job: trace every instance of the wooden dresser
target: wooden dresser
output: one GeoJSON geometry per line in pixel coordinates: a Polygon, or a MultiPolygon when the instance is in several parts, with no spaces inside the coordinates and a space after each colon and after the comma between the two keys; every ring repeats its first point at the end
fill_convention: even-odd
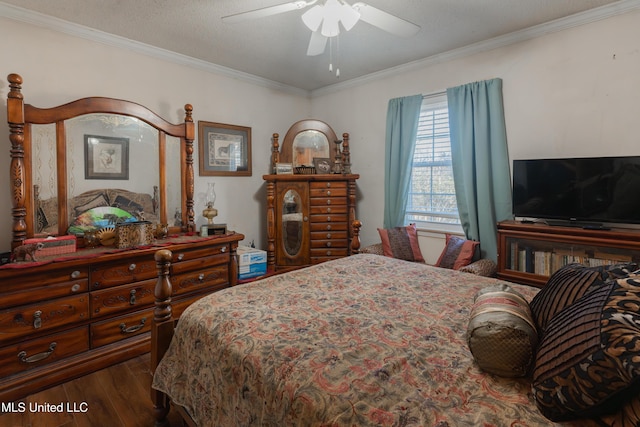
{"type": "Polygon", "coordinates": [[[352,174],[317,174],[308,175],[297,174],[293,175],[266,175],[262,177],[267,182],[267,217],[268,233],[267,260],[268,266],[275,268],[300,267],[350,255],[350,242],[354,234],[352,224],[355,219],[356,181],[360,175],[352,174]]]}
{"type": "Polygon", "coordinates": [[[118,250],[111,248],[111,253],[86,250],[53,258],[38,258],[38,263],[6,265],[0,268],[0,361],[0,401],[9,402],[48,387],[142,354],[150,350],[150,328],[153,315],[154,291],[158,275],[154,254],[160,248],[170,249],[173,254],[170,279],[173,284],[173,315],[176,319],[189,304],[206,294],[235,285],[237,278],[236,247],[244,235],[232,232],[226,235],[206,238],[181,236],[159,241],[163,244],[142,249],[118,250]]]}

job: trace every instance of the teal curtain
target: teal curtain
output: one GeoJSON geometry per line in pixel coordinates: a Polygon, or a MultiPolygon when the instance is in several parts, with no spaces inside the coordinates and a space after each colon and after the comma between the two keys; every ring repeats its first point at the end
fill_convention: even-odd
{"type": "Polygon", "coordinates": [[[479,241],[482,257],[497,260],[497,222],[511,218],[511,184],[502,93],[502,79],[494,79],[464,85],[447,89],[453,170],[458,209],[462,226],[467,238],[479,241]]]}
{"type": "Polygon", "coordinates": [[[403,225],[411,174],[411,168],[422,99],[422,95],[415,95],[406,97],[391,99],[388,104],[385,143],[385,173],[384,190],[385,198],[383,224],[385,229],[403,225]]]}

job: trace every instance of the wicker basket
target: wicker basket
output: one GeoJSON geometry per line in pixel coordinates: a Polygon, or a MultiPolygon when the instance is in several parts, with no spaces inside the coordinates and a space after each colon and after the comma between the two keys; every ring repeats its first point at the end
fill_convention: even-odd
{"type": "Polygon", "coordinates": [[[295,173],[298,174],[308,175],[316,173],[315,168],[314,166],[299,166],[295,168],[295,173]]]}

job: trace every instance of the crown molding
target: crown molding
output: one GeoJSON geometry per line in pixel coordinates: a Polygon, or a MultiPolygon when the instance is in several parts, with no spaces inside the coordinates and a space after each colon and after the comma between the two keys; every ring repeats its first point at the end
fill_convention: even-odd
{"type": "Polygon", "coordinates": [[[324,95],[389,77],[396,76],[401,73],[410,71],[495,49],[561,31],[602,20],[636,10],[640,8],[640,0],[623,0],[583,12],[504,35],[415,61],[369,74],[364,76],[348,80],[311,91],[312,98],[324,95]]]}
{"type": "Polygon", "coordinates": [[[251,74],[198,59],[129,39],[77,24],[37,12],[0,2],[0,17],[5,17],[17,21],[26,23],[47,29],[96,42],[128,50],[144,55],[211,73],[220,75],[271,89],[282,91],[300,96],[309,97],[310,91],[283,84],[251,74]]]}

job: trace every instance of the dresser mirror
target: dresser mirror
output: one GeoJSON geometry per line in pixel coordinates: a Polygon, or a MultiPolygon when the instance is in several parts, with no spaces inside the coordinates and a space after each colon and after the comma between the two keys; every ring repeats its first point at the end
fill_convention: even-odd
{"type": "Polygon", "coordinates": [[[11,144],[11,192],[13,196],[13,247],[18,245],[27,238],[71,234],[81,235],[85,232],[121,222],[148,221],[152,223],[167,224],[171,233],[194,229],[193,194],[193,146],[194,130],[190,105],[185,105],[185,122],[178,124],[171,124],[143,106],[127,101],[105,98],[86,98],[53,108],[42,109],[23,102],[20,76],[12,74],[9,79],[11,89],[7,104],[11,144]]]}

